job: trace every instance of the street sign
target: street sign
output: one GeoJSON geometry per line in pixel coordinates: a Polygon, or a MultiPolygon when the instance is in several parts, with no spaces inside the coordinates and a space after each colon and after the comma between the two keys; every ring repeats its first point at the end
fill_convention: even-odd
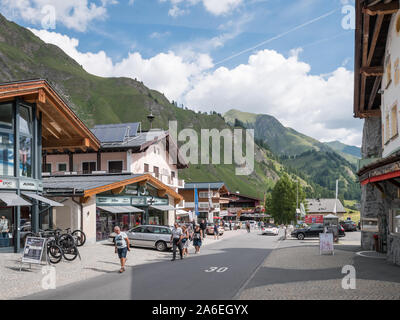
{"type": "Polygon", "coordinates": [[[320,255],[325,254],[330,254],[334,255],[333,235],[333,234],[334,233],[320,233],[320,255]]]}
{"type": "Polygon", "coordinates": [[[27,237],[23,253],[22,262],[22,263],[39,264],[41,263],[42,258],[46,241],[46,239],[44,238],[32,237],[27,237]]]}

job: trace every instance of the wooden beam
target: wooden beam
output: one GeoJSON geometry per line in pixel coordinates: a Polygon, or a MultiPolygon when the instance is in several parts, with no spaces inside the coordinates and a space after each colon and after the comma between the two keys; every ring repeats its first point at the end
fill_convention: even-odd
{"type": "Polygon", "coordinates": [[[379,14],[380,15],[384,15],[393,14],[397,12],[400,8],[399,3],[399,1],[393,1],[389,3],[381,3],[370,6],[363,9],[363,13],[372,16],[379,14]]]}
{"type": "Polygon", "coordinates": [[[367,110],[371,110],[377,95],[382,79],[383,78],[379,76],[377,77],[376,77],[371,94],[370,96],[368,105],[367,110]]]}
{"type": "Polygon", "coordinates": [[[114,195],[117,194],[119,194],[123,192],[125,188],[125,186],[121,186],[112,190],[111,191],[114,195]]]}
{"type": "MultiPolygon", "coordinates": [[[[363,32],[362,49],[361,66],[365,66],[367,62],[368,55],[369,37],[369,26],[370,18],[368,15],[364,14],[363,32]]],[[[360,71],[361,75],[361,82],[360,103],[360,111],[366,110],[365,109],[365,105],[366,83],[366,75],[361,71],[362,67],[360,71]]]]}
{"type": "Polygon", "coordinates": [[[62,148],[63,149],[69,149],[73,148],[74,149],[79,148],[83,148],[83,150],[86,150],[88,143],[89,142],[85,139],[79,138],[75,138],[71,139],[47,139],[46,143],[43,146],[43,150],[56,149],[62,148]]]}
{"type": "Polygon", "coordinates": [[[37,102],[40,103],[45,104],[46,102],[46,95],[43,89],[39,89],[37,102]]]}
{"type": "Polygon", "coordinates": [[[366,66],[370,66],[373,58],[377,42],[381,29],[384,18],[384,15],[380,14],[377,18],[376,21],[370,47],[366,64],[366,66]]]}
{"type": "Polygon", "coordinates": [[[375,182],[373,183],[372,183],[374,187],[376,187],[381,193],[383,198],[384,196],[385,198],[385,193],[383,188],[379,183],[375,182]]]}
{"type": "Polygon", "coordinates": [[[387,181],[396,187],[400,189],[400,183],[395,180],[387,180],[387,181]]]}
{"type": "Polygon", "coordinates": [[[158,191],[158,196],[161,197],[165,197],[166,193],[167,190],[163,189],[159,190],[158,191]]]}
{"type": "Polygon", "coordinates": [[[384,72],[384,68],[383,66],[379,66],[369,67],[365,66],[361,68],[360,73],[368,77],[373,76],[383,76],[384,72]]]}
{"type": "Polygon", "coordinates": [[[372,110],[362,111],[359,113],[359,117],[362,118],[376,117],[380,117],[381,115],[381,110],[379,109],[376,109],[372,110]]]}

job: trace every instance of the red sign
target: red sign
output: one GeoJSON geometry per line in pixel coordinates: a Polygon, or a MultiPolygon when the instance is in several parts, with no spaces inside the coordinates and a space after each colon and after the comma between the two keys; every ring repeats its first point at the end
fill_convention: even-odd
{"type": "Polygon", "coordinates": [[[309,224],[313,224],[317,223],[318,224],[322,224],[323,222],[323,215],[306,215],[305,219],[305,223],[309,224]]]}

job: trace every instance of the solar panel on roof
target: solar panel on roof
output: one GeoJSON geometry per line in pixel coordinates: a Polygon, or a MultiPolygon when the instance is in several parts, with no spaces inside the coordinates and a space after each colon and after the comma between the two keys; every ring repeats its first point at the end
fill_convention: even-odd
{"type": "Polygon", "coordinates": [[[102,143],[109,142],[120,142],[124,141],[127,134],[127,127],[106,127],[102,128],[94,128],[92,131],[96,136],[102,143]]]}

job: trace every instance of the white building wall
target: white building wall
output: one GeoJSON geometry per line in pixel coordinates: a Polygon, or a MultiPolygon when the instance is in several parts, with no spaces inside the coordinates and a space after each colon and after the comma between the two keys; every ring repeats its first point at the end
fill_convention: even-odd
{"type": "Polygon", "coordinates": [[[387,157],[393,153],[400,150],[400,140],[399,136],[400,124],[400,71],[400,13],[393,16],[389,29],[384,65],[384,74],[382,82],[382,89],[384,92],[382,96],[382,123],[383,133],[382,137],[383,151],[383,157],[387,157]]]}

